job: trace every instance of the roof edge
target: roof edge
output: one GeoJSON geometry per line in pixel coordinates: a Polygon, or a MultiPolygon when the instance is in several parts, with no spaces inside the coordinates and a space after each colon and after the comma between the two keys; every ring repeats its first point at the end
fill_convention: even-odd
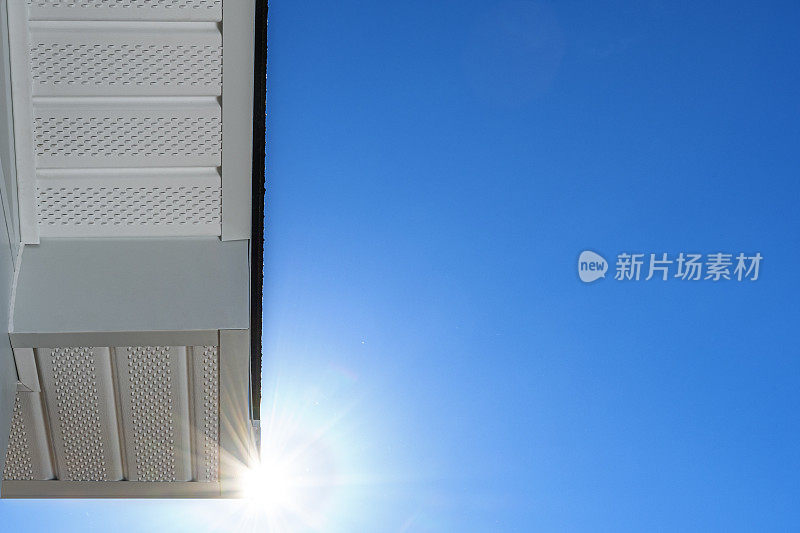
{"type": "Polygon", "coordinates": [[[266,93],[268,0],[255,0],[255,49],[254,72],[252,195],[251,285],[251,402],[253,419],[260,420],[262,346],[263,281],[264,247],[265,160],[266,154],[266,93]]]}

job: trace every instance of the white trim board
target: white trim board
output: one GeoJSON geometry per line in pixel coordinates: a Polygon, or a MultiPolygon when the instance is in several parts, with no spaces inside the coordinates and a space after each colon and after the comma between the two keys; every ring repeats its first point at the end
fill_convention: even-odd
{"type": "Polygon", "coordinates": [[[215,237],[190,238],[116,239],[50,239],[37,246],[26,246],[19,269],[14,306],[13,333],[42,334],[88,332],[106,333],[115,332],[194,331],[249,328],[249,296],[248,241],[222,241],[215,237]]]}
{"type": "Polygon", "coordinates": [[[107,482],[85,482],[45,481],[15,481],[7,480],[2,482],[2,498],[11,499],[74,498],[99,498],[103,499],[114,498],[197,498],[208,499],[221,497],[220,483],[216,482],[207,483],[189,482],[133,482],[129,481],[107,482]]]}
{"type": "Polygon", "coordinates": [[[24,348],[50,348],[92,346],[165,346],[188,345],[214,345],[218,344],[219,331],[215,330],[198,330],[194,331],[139,331],[117,332],[83,332],[61,333],[10,333],[11,344],[15,349],[24,348]]]}
{"type": "Polygon", "coordinates": [[[223,57],[223,81],[222,104],[223,109],[222,158],[222,240],[251,239],[252,168],[254,81],[253,75],[255,36],[255,0],[227,1],[224,6],[223,57]]]}

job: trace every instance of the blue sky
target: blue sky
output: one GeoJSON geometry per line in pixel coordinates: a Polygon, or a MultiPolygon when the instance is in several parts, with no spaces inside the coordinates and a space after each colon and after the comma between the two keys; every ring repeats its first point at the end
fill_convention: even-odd
{"type": "MultiPolygon", "coordinates": [[[[304,518],[288,520],[289,530],[302,530],[299,519],[322,531],[785,531],[800,528],[800,353],[795,334],[800,317],[798,272],[800,103],[799,5],[794,2],[692,2],[477,2],[316,2],[273,0],[270,4],[264,375],[265,440],[300,442],[307,474],[323,481],[303,494],[304,518]],[[577,279],[577,256],[588,248],[613,260],[618,253],[759,252],[765,256],[757,282],[614,281],[611,276],[586,286],[577,279]]],[[[5,502],[0,502],[2,521],[35,531],[109,531],[187,531],[256,529],[270,521],[239,502],[5,502]]]]}

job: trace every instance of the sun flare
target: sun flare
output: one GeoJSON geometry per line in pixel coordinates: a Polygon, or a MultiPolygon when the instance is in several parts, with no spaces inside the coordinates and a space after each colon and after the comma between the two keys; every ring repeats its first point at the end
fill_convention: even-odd
{"type": "Polygon", "coordinates": [[[243,481],[244,495],[247,500],[254,505],[260,507],[266,512],[271,514],[279,512],[285,512],[298,504],[294,501],[298,496],[297,492],[298,486],[298,472],[293,472],[286,458],[269,458],[251,469],[246,473],[243,481]]]}

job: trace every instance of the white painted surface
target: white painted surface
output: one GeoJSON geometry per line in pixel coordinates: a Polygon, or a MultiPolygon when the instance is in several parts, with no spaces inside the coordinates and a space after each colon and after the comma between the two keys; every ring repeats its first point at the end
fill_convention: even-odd
{"type": "Polygon", "coordinates": [[[180,345],[197,345],[201,346],[218,344],[218,330],[210,330],[162,331],[124,331],[65,333],[14,333],[10,334],[12,346],[16,349],[21,348],[48,348],[82,346],[128,346],[151,345],[169,346],[180,345]]]}
{"type": "Polygon", "coordinates": [[[236,496],[242,470],[254,457],[249,386],[249,259],[253,86],[253,0],[227,0],[223,35],[222,0],[21,0],[0,2],[3,15],[8,7],[11,60],[0,76],[0,95],[13,103],[13,125],[8,101],[0,113],[2,218],[13,226],[0,237],[0,324],[8,324],[17,349],[16,369],[8,335],[0,334],[0,450],[4,450],[11,429],[14,466],[4,469],[5,454],[0,454],[0,469],[12,479],[2,485],[3,497],[202,497],[236,496]],[[29,244],[19,256],[15,277],[13,254],[18,241],[29,244]]]}
{"type": "Polygon", "coordinates": [[[37,370],[33,348],[14,348],[13,350],[18,376],[19,382],[28,390],[36,392],[40,392],[41,388],[37,370]]]}
{"type": "MultiPolygon", "coordinates": [[[[5,450],[8,444],[11,420],[16,391],[17,375],[12,351],[7,332],[9,306],[13,273],[13,262],[4,215],[0,219],[0,273],[0,451],[5,450]]],[[[0,452],[0,468],[5,465],[5,455],[0,452]]]]}
{"type": "Polygon", "coordinates": [[[26,0],[10,4],[14,122],[21,242],[35,244],[42,238],[222,235],[225,240],[250,238],[250,219],[254,33],[254,4],[252,0],[228,0],[223,15],[222,0],[138,0],[129,3],[112,0],[26,0]],[[153,168],[177,168],[197,168],[196,174],[178,183],[166,171],[132,183],[120,183],[121,175],[135,176],[153,168]],[[46,171],[60,172],[66,169],[71,175],[56,186],[46,171]],[[217,175],[215,184],[197,185],[211,172],[217,175]]]}
{"type": "Polygon", "coordinates": [[[36,169],[33,134],[33,107],[31,99],[31,87],[29,46],[30,38],[27,26],[27,7],[24,1],[12,1],[7,3],[9,41],[11,57],[11,79],[15,152],[15,161],[17,173],[17,182],[20,236],[22,243],[37,244],[39,240],[35,209],[35,181],[36,169]]]}
{"type": "Polygon", "coordinates": [[[132,481],[191,481],[192,469],[189,406],[189,391],[186,347],[149,346],[145,347],[114,347],[123,431],[128,469],[126,479],[132,481]]]}
{"type": "Polygon", "coordinates": [[[221,180],[217,168],[180,168],[126,169],[71,169],[39,170],[37,184],[37,218],[41,237],[74,237],[107,235],[111,226],[116,236],[164,236],[219,235],[221,224],[221,180]]]}
{"type": "Polygon", "coordinates": [[[3,485],[9,480],[29,481],[34,480],[50,480],[55,478],[55,473],[51,455],[51,448],[49,442],[42,399],[42,394],[38,392],[18,391],[15,399],[8,450],[5,456],[7,462],[6,467],[3,471],[3,485]]]}
{"type": "Polygon", "coordinates": [[[244,468],[253,457],[254,448],[249,417],[249,331],[221,331],[219,346],[140,346],[46,348],[31,349],[44,381],[43,393],[18,391],[12,427],[12,446],[4,473],[3,497],[101,497],[112,494],[122,497],[193,497],[202,493],[208,497],[239,496],[239,481],[244,468]],[[151,492],[144,490],[142,482],[153,483],[151,492]]]}
{"type": "Polygon", "coordinates": [[[6,0],[0,0],[0,174],[2,178],[0,184],[3,188],[2,197],[3,207],[6,217],[6,224],[12,249],[12,255],[16,256],[19,240],[19,218],[17,198],[16,167],[14,153],[14,134],[12,116],[11,78],[10,53],[8,38],[8,22],[6,0]]]}
{"type": "Polygon", "coordinates": [[[32,90],[33,96],[99,96],[220,95],[222,82],[222,38],[216,23],[154,22],[114,22],[75,21],[71,22],[33,22],[29,23],[32,90]]]}
{"type": "Polygon", "coordinates": [[[31,499],[50,498],[63,498],[67,499],[84,498],[192,498],[204,499],[220,497],[220,483],[172,482],[131,482],[125,481],[115,482],[23,481],[5,481],[2,488],[2,498],[27,498],[31,499]]]}
{"type": "Polygon", "coordinates": [[[253,87],[255,0],[228,1],[224,4],[225,30],[223,37],[223,114],[222,207],[223,213],[222,240],[247,239],[251,237],[252,166],[254,85],[253,87]]]}
{"type": "Polygon", "coordinates": [[[181,166],[219,166],[221,159],[220,109],[216,99],[211,97],[173,98],[151,98],[132,97],[123,99],[95,98],[51,98],[34,100],[33,116],[36,168],[109,168],[181,166]]]}
{"type": "MultiPolygon", "coordinates": [[[[0,183],[0,452],[5,451],[8,443],[17,385],[17,375],[13,355],[8,336],[9,314],[14,272],[14,243],[12,244],[14,229],[8,226],[12,214],[6,212],[13,203],[8,197],[10,185],[4,172],[13,170],[10,159],[12,154],[11,140],[8,136],[8,124],[0,123],[0,174],[4,174],[0,183]]],[[[8,95],[6,90],[7,74],[4,70],[0,77],[0,96],[3,100],[0,104],[0,120],[8,115],[5,102],[8,95]]],[[[7,51],[4,44],[7,36],[4,16],[0,16],[0,56],[7,51]]],[[[4,467],[6,454],[0,453],[0,467],[4,467]]],[[[6,8],[5,0],[0,0],[0,10],[4,12],[6,8]]],[[[0,69],[7,64],[0,58],[0,69]]]]}
{"type": "Polygon", "coordinates": [[[249,270],[247,241],[221,241],[213,236],[192,238],[132,239],[45,239],[40,246],[26,246],[19,271],[14,309],[14,333],[56,333],[166,331],[199,331],[249,328],[249,270]]]}
{"type": "Polygon", "coordinates": [[[3,479],[18,481],[46,480],[95,482],[140,481],[155,482],[218,481],[219,465],[219,367],[217,346],[123,346],[119,347],[81,347],[32,349],[44,379],[44,394],[18,391],[14,410],[11,445],[3,479]],[[52,428],[49,436],[45,430],[46,426],[52,428]]]}
{"type": "Polygon", "coordinates": [[[123,478],[122,459],[120,451],[110,355],[108,348],[75,347],[71,348],[43,349],[38,352],[38,362],[41,368],[49,423],[52,433],[52,444],[56,465],[56,474],[59,479],[74,481],[117,481],[123,478]]]}
{"type": "Polygon", "coordinates": [[[220,382],[221,386],[220,407],[220,482],[223,497],[242,497],[242,481],[248,470],[256,465],[259,459],[251,433],[250,372],[250,330],[228,331],[220,331],[220,382]]]}
{"type": "Polygon", "coordinates": [[[179,20],[220,21],[222,17],[222,0],[140,0],[123,2],[119,0],[30,0],[30,8],[31,18],[35,20],[83,20],[87,19],[98,20],[179,20]]]}

